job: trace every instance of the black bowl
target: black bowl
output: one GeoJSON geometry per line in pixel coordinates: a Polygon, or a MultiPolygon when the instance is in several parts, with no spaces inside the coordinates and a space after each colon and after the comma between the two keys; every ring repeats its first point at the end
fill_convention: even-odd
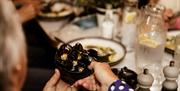
{"type": "Polygon", "coordinates": [[[57,68],[60,70],[61,75],[61,79],[65,82],[71,85],[77,81],[78,80],[86,77],[92,74],[93,72],[94,71],[87,69],[89,68],[85,68],[82,72],[72,72],[63,67],[63,66],[56,61],[57,68]]]}
{"type": "Polygon", "coordinates": [[[61,74],[61,79],[67,83],[72,85],[74,83],[78,80],[86,77],[92,74],[93,72],[92,70],[88,69],[88,65],[90,65],[92,59],[93,58],[88,55],[88,54],[81,52],[84,51],[82,48],[78,48],[78,46],[73,46],[73,47],[69,45],[65,45],[67,44],[63,45],[62,45],[56,53],[55,56],[55,63],[58,69],[60,70],[61,74]],[[66,59],[62,58],[62,57],[65,53],[66,55],[66,59]],[[80,57],[78,60],[79,55],[80,57]],[[76,56],[77,54],[78,56],[78,57],[76,56]],[[78,51],[81,50],[83,51],[78,51]],[[68,48],[70,49],[67,49],[68,48]],[[77,63],[74,63],[75,62],[77,63]]]}

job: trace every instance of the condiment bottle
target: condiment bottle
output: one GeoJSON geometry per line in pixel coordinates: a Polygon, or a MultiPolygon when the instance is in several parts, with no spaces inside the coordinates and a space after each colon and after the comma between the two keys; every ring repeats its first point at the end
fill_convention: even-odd
{"type": "Polygon", "coordinates": [[[114,26],[115,26],[114,23],[113,18],[112,20],[113,14],[112,5],[108,5],[110,4],[106,5],[107,10],[106,8],[105,18],[103,22],[102,23],[102,29],[101,27],[102,33],[102,37],[109,39],[112,39],[113,38],[114,26]]]}

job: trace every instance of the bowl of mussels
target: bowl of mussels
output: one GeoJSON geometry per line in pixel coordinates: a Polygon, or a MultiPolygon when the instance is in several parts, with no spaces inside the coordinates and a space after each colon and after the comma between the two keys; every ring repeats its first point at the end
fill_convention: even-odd
{"type": "Polygon", "coordinates": [[[84,78],[92,74],[93,72],[92,70],[88,69],[88,67],[93,59],[93,58],[88,51],[88,50],[83,49],[83,46],[79,43],[77,43],[73,46],[72,46],[68,44],[62,44],[58,49],[55,55],[55,60],[57,68],[59,69],[62,75],[61,78],[62,80],[70,84],[72,84],[76,81],[80,79],[84,78]]]}

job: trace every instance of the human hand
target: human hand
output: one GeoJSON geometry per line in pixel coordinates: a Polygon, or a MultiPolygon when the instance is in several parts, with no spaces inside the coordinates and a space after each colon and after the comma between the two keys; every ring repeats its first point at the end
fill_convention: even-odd
{"type": "Polygon", "coordinates": [[[76,84],[75,87],[78,83],[78,85],[81,85],[85,88],[89,90],[93,90],[104,91],[108,91],[108,87],[115,81],[118,80],[118,77],[112,72],[110,67],[107,63],[93,62],[92,62],[90,66],[89,67],[89,68],[94,70],[94,75],[91,75],[93,76],[88,78],[82,79],[80,80],[75,83],[76,84]],[[93,82],[97,80],[99,82],[93,82]]]}
{"type": "Polygon", "coordinates": [[[88,90],[92,91],[96,91],[99,87],[99,85],[97,83],[94,75],[91,75],[87,77],[79,80],[74,83],[73,86],[78,87],[76,88],[81,87],[82,87],[88,90]]]}
{"type": "Polygon", "coordinates": [[[166,21],[170,20],[168,19],[171,18],[173,15],[173,13],[172,9],[165,9],[165,11],[163,15],[164,20],[166,21]]]}
{"type": "Polygon", "coordinates": [[[22,23],[23,22],[25,22],[34,18],[35,16],[36,18],[36,16],[39,12],[41,10],[43,1],[41,0],[15,0],[14,3],[18,3],[22,5],[23,6],[19,9],[18,10],[18,11],[20,15],[22,23]]]}
{"type": "Polygon", "coordinates": [[[36,18],[36,11],[33,6],[34,5],[28,4],[30,5],[26,5],[19,9],[18,11],[20,16],[21,22],[25,22],[34,18],[35,16],[36,18]]]}
{"type": "Polygon", "coordinates": [[[44,91],[77,91],[77,88],[71,86],[60,79],[60,74],[59,70],[55,69],[55,73],[54,74],[51,78],[46,84],[43,90],[44,91]]]}
{"type": "Polygon", "coordinates": [[[163,14],[163,18],[165,22],[165,24],[164,26],[166,27],[164,28],[168,30],[170,27],[170,21],[173,15],[173,11],[170,9],[165,9],[164,13],[163,14]]]}

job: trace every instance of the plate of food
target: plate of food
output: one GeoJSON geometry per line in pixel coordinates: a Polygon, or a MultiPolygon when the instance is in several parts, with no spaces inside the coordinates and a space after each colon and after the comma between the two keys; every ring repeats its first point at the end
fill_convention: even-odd
{"type": "Polygon", "coordinates": [[[94,57],[97,58],[94,60],[101,62],[106,62],[110,64],[110,65],[114,65],[120,62],[125,57],[126,53],[125,46],[122,44],[118,42],[111,40],[98,37],[88,37],[86,38],[82,38],[74,40],[69,42],[70,45],[73,45],[77,43],[81,43],[84,49],[88,50],[89,53],[90,51],[90,55],[98,55],[94,57]]]}
{"type": "Polygon", "coordinates": [[[180,34],[180,30],[172,30],[174,31],[169,31],[167,34],[166,44],[165,49],[165,51],[171,54],[174,54],[175,47],[175,43],[176,35],[180,34]]]}
{"type": "Polygon", "coordinates": [[[58,2],[50,2],[43,4],[43,8],[41,10],[38,14],[38,18],[43,19],[55,19],[53,20],[61,19],[68,16],[73,14],[73,7],[70,5],[64,3],[58,2]]]}

